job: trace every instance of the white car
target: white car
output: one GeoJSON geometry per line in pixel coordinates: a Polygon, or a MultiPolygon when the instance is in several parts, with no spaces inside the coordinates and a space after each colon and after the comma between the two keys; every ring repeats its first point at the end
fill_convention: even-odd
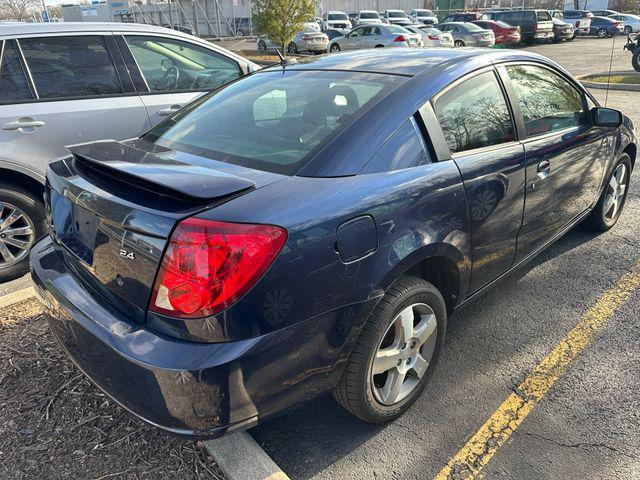
{"type": "Polygon", "coordinates": [[[379,24],[383,23],[381,18],[379,12],[372,10],[360,10],[355,20],[356,26],[367,24],[379,24]]]}
{"type": "Polygon", "coordinates": [[[348,16],[345,12],[335,10],[324,12],[322,19],[322,31],[331,30],[336,30],[351,29],[351,24],[350,20],[348,16]]]}
{"type": "Polygon", "coordinates": [[[329,52],[337,52],[345,50],[352,50],[372,48],[407,47],[418,47],[421,43],[421,36],[397,25],[380,24],[378,25],[362,25],[355,28],[343,37],[337,37],[331,40],[329,47],[329,52]]]}
{"type": "Polygon", "coordinates": [[[434,25],[438,23],[437,17],[431,10],[421,9],[412,9],[409,14],[409,18],[415,23],[427,25],[434,25]]]}
{"type": "Polygon", "coordinates": [[[382,22],[389,24],[394,24],[399,23],[406,24],[411,23],[406,13],[402,10],[388,9],[383,12],[382,18],[382,22]]]}
{"type": "Polygon", "coordinates": [[[624,33],[627,34],[635,32],[640,32],[640,16],[631,14],[617,14],[619,15],[614,15],[609,18],[611,18],[623,22],[624,26],[624,33]]]}
{"type": "Polygon", "coordinates": [[[316,21],[315,17],[309,17],[307,21],[304,24],[303,31],[313,31],[320,32],[321,30],[320,24],[316,21]]]}
{"type": "Polygon", "coordinates": [[[412,26],[407,26],[403,27],[412,32],[421,35],[422,46],[427,47],[441,47],[450,48],[454,47],[454,42],[452,34],[448,32],[443,32],[435,28],[424,25],[416,25],[412,26]]]}

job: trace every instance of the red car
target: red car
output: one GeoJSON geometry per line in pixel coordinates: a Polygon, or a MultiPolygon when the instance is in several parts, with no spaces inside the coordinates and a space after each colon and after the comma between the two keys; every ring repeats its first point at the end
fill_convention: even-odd
{"type": "Polygon", "coordinates": [[[513,26],[503,21],[485,20],[476,20],[471,22],[485,29],[488,29],[493,31],[495,39],[495,44],[512,44],[519,43],[521,39],[520,27],[513,26]]]}

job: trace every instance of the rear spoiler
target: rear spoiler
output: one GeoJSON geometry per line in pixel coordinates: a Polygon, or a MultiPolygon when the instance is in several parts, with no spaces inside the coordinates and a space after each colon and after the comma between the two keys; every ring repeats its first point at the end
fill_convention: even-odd
{"type": "Polygon", "coordinates": [[[95,172],[118,180],[158,194],[168,195],[192,202],[208,201],[228,196],[249,189],[256,188],[253,181],[203,166],[186,163],[171,158],[172,150],[162,148],[149,144],[151,151],[140,148],[135,141],[125,143],[112,140],[106,140],[67,147],[80,166],[85,165],[95,172]]]}

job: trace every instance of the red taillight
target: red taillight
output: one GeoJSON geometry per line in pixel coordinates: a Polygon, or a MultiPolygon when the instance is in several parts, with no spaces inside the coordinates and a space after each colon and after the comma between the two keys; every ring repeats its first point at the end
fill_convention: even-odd
{"type": "Polygon", "coordinates": [[[428,37],[428,39],[433,40],[439,40],[439,39],[437,35],[429,34],[428,37]]]}
{"type": "Polygon", "coordinates": [[[406,42],[406,40],[404,36],[403,35],[399,35],[392,41],[397,42],[406,42]]]}
{"type": "Polygon", "coordinates": [[[286,230],[278,226],[230,223],[190,218],[179,223],[171,238],[156,279],[149,310],[178,318],[199,318],[212,315],[230,306],[252,287],[271,264],[281,249],[287,237],[286,230]]]}

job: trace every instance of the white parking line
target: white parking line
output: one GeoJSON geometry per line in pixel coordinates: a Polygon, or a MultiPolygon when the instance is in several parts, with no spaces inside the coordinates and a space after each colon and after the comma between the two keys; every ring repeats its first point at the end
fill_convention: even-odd
{"type": "Polygon", "coordinates": [[[33,287],[29,287],[6,295],[0,297],[0,310],[1,310],[15,304],[31,298],[35,296],[35,291],[33,287]]]}

